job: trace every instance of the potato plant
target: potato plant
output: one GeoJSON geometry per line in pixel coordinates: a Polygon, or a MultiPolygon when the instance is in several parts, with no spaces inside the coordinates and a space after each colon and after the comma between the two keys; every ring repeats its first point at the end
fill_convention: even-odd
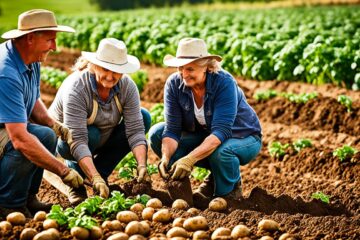
{"type": "MultiPolygon", "coordinates": [[[[130,152],[121,160],[115,169],[118,170],[118,177],[127,180],[131,180],[135,178],[136,176],[137,162],[132,152],[130,152]]],[[[152,164],[147,164],[147,170],[149,175],[155,174],[158,173],[158,169],[156,165],[152,164]]]]}
{"type": "Polygon", "coordinates": [[[302,148],[308,148],[312,147],[312,143],[311,140],[307,139],[299,139],[295,141],[292,144],[292,145],[296,152],[300,152],[302,148]]]}
{"type": "Polygon", "coordinates": [[[270,90],[261,91],[257,91],[254,95],[253,97],[258,101],[265,101],[273,98],[277,96],[278,94],[275,90],[269,89],[270,90]]]}
{"type": "Polygon", "coordinates": [[[334,151],[333,152],[333,156],[334,156],[338,157],[341,162],[346,160],[350,160],[357,152],[357,150],[347,145],[342,146],[344,147],[338,148],[334,151]]]}
{"type": "Polygon", "coordinates": [[[64,71],[51,67],[41,67],[41,80],[58,89],[67,76],[67,73],[64,71]]]}
{"type": "Polygon", "coordinates": [[[278,159],[284,156],[287,148],[290,147],[290,144],[284,144],[284,145],[277,141],[276,141],[268,144],[268,150],[270,155],[275,158],[279,158],[278,159]]]}
{"type": "Polygon", "coordinates": [[[139,70],[130,75],[133,81],[135,82],[140,93],[143,91],[145,85],[148,81],[148,75],[146,71],[144,70],[139,70]]]}
{"type": "Polygon", "coordinates": [[[311,195],[311,198],[320,200],[325,203],[329,204],[330,202],[330,198],[332,198],[328,195],[327,195],[320,191],[316,192],[311,195]]]}
{"type": "Polygon", "coordinates": [[[293,102],[300,104],[300,103],[304,104],[310,100],[316,98],[318,94],[315,92],[311,93],[304,93],[300,94],[286,93],[281,93],[280,95],[284,97],[290,101],[293,102]]]}
{"type": "Polygon", "coordinates": [[[337,99],[338,102],[342,105],[346,107],[348,112],[351,112],[352,110],[352,99],[349,97],[345,95],[339,95],[337,99]]]}

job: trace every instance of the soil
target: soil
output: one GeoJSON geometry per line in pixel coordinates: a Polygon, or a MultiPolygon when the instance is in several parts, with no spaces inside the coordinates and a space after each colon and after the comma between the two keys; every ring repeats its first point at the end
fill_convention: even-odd
{"type": "MultiPolygon", "coordinates": [[[[360,153],[342,162],[331,153],[346,143],[360,151],[360,93],[329,85],[315,86],[302,83],[271,81],[256,81],[237,78],[238,84],[244,91],[250,104],[256,111],[260,119],[263,131],[263,147],[259,155],[247,165],[241,167],[243,197],[238,200],[228,199],[228,209],[223,212],[213,212],[203,206],[197,214],[206,217],[209,223],[208,234],[220,227],[233,227],[238,224],[244,224],[251,229],[250,239],[258,239],[265,234],[277,239],[284,233],[290,233],[297,239],[360,239],[360,153]],[[279,92],[291,92],[295,93],[318,92],[319,97],[304,104],[296,104],[280,97],[265,101],[256,101],[252,97],[257,90],[273,89],[279,92]],[[299,153],[291,149],[287,150],[285,155],[278,160],[270,156],[266,146],[271,142],[290,143],[301,138],[310,138],[314,147],[302,149],[299,153]],[[282,229],[274,232],[258,232],[257,224],[264,218],[276,220],[282,229]],[[336,97],[342,93],[353,98],[353,108],[351,112],[337,102],[336,97]],[[318,190],[330,196],[330,204],[324,203],[310,196],[318,190]]],[[[112,189],[124,192],[127,196],[146,193],[153,197],[158,197],[170,210],[171,204],[169,189],[173,188],[180,198],[188,198],[175,184],[165,183],[158,174],[151,176],[152,184],[139,184],[135,181],[125,182],[117,178],[117,173],[113,172],[108,181],[112,189]]],[[[157,67],[142,64],[142,68],[148,72],[149,81],[141,94],[142,106],[149,109],[156,103],[163,101],[163,89],[166,79],[175,69],[157,67]]],[[[43,180],[38,196],[41,200],[66,207],[71,206],[66,197],[43,180]]],[[[45,65],[49,65],[68,71],[80,53],[66,51],[50,55],[45,65]]],[[[160,233],[166,233],[171,227],[171,223],[165,224],[152,222],[150,236],[160,233]]],[[[56,90],[41,84],[42,96],[48,107],[54,96],[56,90]]],[[[17,239],[24,226],[17,226],[10,232],[0,233],[3,239],[17,239]]],[[[193,215],[185,211],[171,209],[172,218],[187,217],[193,215]]],[[[42,225],[29,219],[25,226],[35,226],[41,232],[42,225]]],[[[68,230],[62,229],[60,239],[72,239],[68,230]]],[[[155,163],[159,160],[150,149],[148,162],[155,163]]],[[[194,191],[200,183],[192,179],[191,186],[194,191]]],[[[103,239],[113,233],[107,231],[103,239]]]]}

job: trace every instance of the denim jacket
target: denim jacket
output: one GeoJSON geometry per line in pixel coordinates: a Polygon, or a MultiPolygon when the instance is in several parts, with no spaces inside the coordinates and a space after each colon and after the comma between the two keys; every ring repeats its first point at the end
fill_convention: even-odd
{"type": "MultiPolygon", "coordinates": [[[[207,73],[206,78],[206,91],[204,101],[204,112],[206,124],[206,129],[212,134],[216,136],[222,142],[230,138],[243,138],[253,134],[261,137],[261,128],[259,120],[255,112],[247,102],[244,93],[238,86],[234,78],[225,70],[221,70],[217,73],[207,73]]],[[[167,80],[164,93],[165,113],[166,125],[163,133],[163,137],[170,137],[179,142],[182,131],[196,132],[196,120],[194,112],[194,106],[192,94],[190,88],[185,86],[179,73],[173,73],[167,80]]]]}

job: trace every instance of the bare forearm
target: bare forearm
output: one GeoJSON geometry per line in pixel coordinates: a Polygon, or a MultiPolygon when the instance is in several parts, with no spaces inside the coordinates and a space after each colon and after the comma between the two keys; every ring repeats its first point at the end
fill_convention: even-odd
{"type": "Polygon", "coordinates": [[[162,153],[162,157],[167,159],[168,161],[172,157],[176,150],[178,146],[178,142],[171,138],[167,137],[164,137],[162,141],[162,147],[161,149],[162,153]]]}
{"type": "Polygon", "coordinates": [[[84,157],[79,161],[79,165],[82,170],[90,181],[92,181],[93,177],[97,174],[99,174],[93,162],[93,161],[92,157],[84,157]]]}
{"type": "Polygon", "coordinates": [[[221,142],[216,136],[211,134],[197,147],[191,152],[190,151],[189,155],[195,158],[200,160],[205,158],[209,156],[210,154],[214,152],[221,143],[221,142]]]}
{"type": "Polygon", "coordinates": [[[54,123],[54,119],[50,117],[50,116],[47,111],[46,107],[43,102],[39,99],[38,99],[35,104],[33,110],[31,114],[31,119],[33,122],[38,124],[41,125],[52,127],[54,123]]]}
{"type": "Polygon", "coordinates": [[[147,149],[145,145],[139,145],[135,147],[134,147],[132,151],[134,155],[134,156],[137,161],[138,166],[146,166],[147,153],[147,149]]]}

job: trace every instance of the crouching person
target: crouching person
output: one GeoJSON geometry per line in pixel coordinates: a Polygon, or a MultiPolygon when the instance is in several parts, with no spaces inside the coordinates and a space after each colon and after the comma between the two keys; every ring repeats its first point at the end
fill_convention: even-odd
{"type": "Polygon", "coordinates": [[[31,10],[20,15],[18,22],[19,29],[12,30],[3,34],[2,38],[9,40],[0,45],[0,180],[0,217],[4,217],[11,212],[20,211],[27,217],[31,217],[32,213],[41,210],[49,211],[51,205],[40,202],[36,197],[41,183],[44,168],[60,176],[64,183],[74,188],[78,188],[83,183],[83,179],[76,171],[71,169],[54,157],[57,139],[58,135],[65,141],[71,141],[71,135],[66,127],[49,116],[45,107],[40,98],[40,62],[45,61],[48,53],[56,48],[56,32],[60,31],[69,32],[74,32],[73,28],[57,25],[54,14],[46,10],[31,10]]]}
{"type": "MultiPolygon", "coordinates": [[[[49,111],[54,118],[63,123],[69,128],[73,136],[73,140],[70,144],[60,140],[57,145],[57,152],[65,159],[66,165],[76,170],[92,184],[95,191],[102,197],[107,198],[109,194],[109,188],[106,180],[122,158],[131,151],[136,159],[138,165],[137,170],[139,182],[149,179],[146,167],[147,157],[147,144],[145,134],[150,129],[151,119],[149,112],[140,108],[140,99],[137,86],[127,73],[133,73],[141,67],[139,61],[136,57],[127,54],[126,46],[122,41],[112,38],[108,38],[101,41],[96,52],[83,52],[75,65],[75,70],[62,84],[49,111]]],[[[87,197],[85,187],[78,189],[70,188],[67,193],[69,200],[72,204],[77,204],[87,197]]]]}
{"type": "MultiPolygon", "coordinates": [[[[213,196],[222,196],[238,199],[241,195],[241,188],[240,165],[245,165],[255,158],[261,148],[261,127],[257,115],[247,102],[244,94],[230,74],[220,68],[219,63],[222,57],[215,55],[209,55],[204,40],[193,38],[185,38],[180,41],[177,50],[176,57],[168,55],[164,57],[164,65],[178,68],[178,72],[171,75],[167,80],[164,92],[165,116],[166,122],[155,125],[150,129],[149,135],[151,148],[161,159],[159,166],[160,175],[164,178],[182,181],[184,186],[189,186],[189,176],[194,165],[209,169],[211,174],[193,195],[194,204],[208,202],[213,196]]],[[[191,192],[191,187],[187,190],[191,192]]]]}

